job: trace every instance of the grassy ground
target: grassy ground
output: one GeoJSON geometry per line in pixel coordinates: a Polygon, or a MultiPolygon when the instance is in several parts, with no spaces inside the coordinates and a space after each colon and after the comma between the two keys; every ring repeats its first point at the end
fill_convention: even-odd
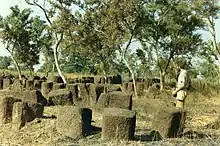
{"type": "MultiPolygon", "coordinates": [[[[98,129],[95,134],[90,135],[83,139],[78,140],[74,140],[64,137],[57,132],[55,127],[56,123],[56,119],[52,115],[56,115],[57,110],[59,110],[59,107],[46,107],[44,113],[47,118],[37,119],[29,123],[24,127],[20,130],[13,130],[11,124],[7,124],[0,127],[0,145],[7,145],[38,146],[49,146],[76,145],[94,145],[107,146],[128,145],[132,146],[153,145],[163,145],[172,146],[185,145],[190,146],[199,145],[197,146],[206,145],[220,145],[220,121],[219,117],[220,107],[220,99],[217,95],[217,92],[210,91],[209,95],[204,96],[199,92],[191,92],[186,101],[187,118],[186,122],[185,135],[181,138],[164,139],[159,141],[153,141],[151,131],[151,123],[154,116],[160,108],[164,108],[168,106],[172,106],[173,97],[170,94],[171,91],[166,91],[156,96],[145,98],[144,97],[133,100],[133,110],[137,111],[137,119],[135,136],[135,140],[131,141],[105,141],[101,140],[101,133],[98,129]]],[[[93,120],[92,125],[96,127],[101,127],[102,113],[101,111],[96,109],[97,108],[93,108],[93,120]]]]}

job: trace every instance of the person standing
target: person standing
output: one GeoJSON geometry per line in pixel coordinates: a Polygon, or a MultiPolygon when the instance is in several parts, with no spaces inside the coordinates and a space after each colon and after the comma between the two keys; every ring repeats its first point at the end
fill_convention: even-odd
{"type": "Polygon", "coordinates": [[[179,72],[177,84],[177,85],[176,89],[171,93],[176,97],[176,107],[180,108],[184,108],[185,100],[188,94],[188,92],[191,82],[190,76],[188,70],[186,70],[186,61],[180,61],[177,65],[179,72]]]}

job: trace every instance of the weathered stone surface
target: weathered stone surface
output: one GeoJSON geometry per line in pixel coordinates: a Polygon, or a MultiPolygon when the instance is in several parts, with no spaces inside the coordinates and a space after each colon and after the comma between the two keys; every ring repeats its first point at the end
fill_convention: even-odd
{"type": "Polygon", "coordinates": [[[136,123],[136,113],[133,111],[128,110],[124,109],[116,108],[107,108],[105,109],[104,109],[102,125],[102,139],[107,140],[116,140],[114,139],[121,140],[130,140],[134,138],[135,129],[136,123]]]}
{"type": "Polygon", "coordinates": [[[144,84],[145,82],[145,89],[148,89],[152,84],[152,79],[148,78],[146,78],[144,84]]]}
{"type": "Polygon", "coordinates": [[[161,109],[155,117],[153,122],[152,123],[152,129],[155,130],[159,131],[162,137],[167,138],[176,137],[181,136],[185,123],[186,115],[186,111],[184,110],[179,109],[175,108],[168,108],[164,109],[161,109]]]}
{"type": "Polygon", "coordinates": [[[27,101],[30,112],[30,115],[28,120],[26,121],[28,122],[32,121],[36,118],[41,118],[43,115],[44,110],[44,106],[40,103],[32,103],[28,102],[27,101]]]}
{"type": "Polygon", "coordinates": [[[34,81],[32,80],[26,80],[26,89],[33,89],[34,87],[34,81]]]}
{"type": "Polygon", "coordinates": [[[79,79],[78,78],[74,78],[74,83],[80,83],[79,79]]]}
{"type": "Polygon", "coordinates": [[[99,77],[95,76],[97,77],[94,77],[94,83],[97,84],[99,83],[99,77]]]}
{"type": "Polygon", "coordinates": [[[113,77],[112,76],[108,76],[106,80],[106,83],[109,84],[113,84],[113,77]]]}
{"type": "Polygon", "coordinates": [[[0,78],[0,90],[4,89],[3,88],[3,78],[0,78]]]}
{"type": "Polygon", "coordinates": [[[15,91],[19,91],[22,92],[23,90],[22,80],[16,79],[14,79],[13,84],[12,83],[8,89],[15,91]]]}
{"type": "Polygon", "coordinates": [[[39,90],[41,90],[41,85],[43,81],[41,80],[34,80],[34,89],[39,90]]]}
{"type": "Polygon", "coordinates": [[[34,75],[33,80],[40,80],[42,78],[39,76],[35,76],[34,75]]]}
{"type": "Polygon", "coordinates": [[[76,101],[76,104],[79,105],[86,106],[90,104],[90,100],[89,89],[90,84],[78,84],[78,97],[76,101]]]}
{"type": "Polygon", "coordinates": [[[50,75],[48,78],[48,81],[56,83],[63,83],[63,81],[61,77],[59,76],[54,75],[50,75]]]}
{"type": "Polygon", "coordinates": [[[127,92],[128,91],[129,92],[133,92],[134,91],[134,87],[133,82],[128,82],[127,92]]]}
{"type": "Polygon", "coordinates": [[[148,97],[152,98],[151,97],[155,98],[160,92],[160,84],[156,83],[153,84],[153,85],[148,88],[145,96],[148,98],[148,97]]]}
{"type": "Polygon", "coordinates": [[[23,102],[16,102],[18,103],[14,103],[13,108],[12,117],[13,129],[19,129],[25,126],[26,121],[26,117],[28,113],[27,110],[28,108],[26,104],[23,104],[23,102]]]}
{"type": "Polygon", "coordinates": [[[136,84],[137,92],[138,95],[143,95],[143,92],[145,88],[145,84],[142,82],[140,82],[136,84]]]}
{"type": "Polygon", "coordinates": [[[25,102],[36,103],[40,103],[45,106],[46,104],[47,106],[47,99],[42,95],[40,91],[36,90],[32,90],[28,91],[30,90],[20,92],[11,90],[1,90],[0,93],[0,97],[13,97],[15,99],[19,99],[25,102]]]}
{"type": "Polygon", "coordinates": [[[23,92],[16,91],[12,90],[1,90],[0,93],[0,97],[2,98],[7,97],[11,97],[17,99],[23,99],[23,92]]]}
{"type": "Polygon", "coordinates": [[[7,79],[3,79],[3,89],[5,89],[9,87],[12,83],[12,80],[9,78],[5,78],[7,79]]]}
{"type": "Polygon", "coordinates": [[[128,82],[124,82],[122,85],[122,91],[125,92],[128,90],[128,82]]]}
{"type": "Polygon", "coordinates": [[[160,79],[156,78],[152,78],[152,84],[156,83],[160,83],[160,79]]]}
{"type": "Polygon", "coordinates": [[[94,83],[94,77],[82,77],[81,79],[81,83],[94,83]]]}
{"type": "Polygon", "coordinates": [[[127,93],[118,91],[113,91],[115,92],[103,93],[101,94],[99,99],[98,101],[98,105],[101,107],[111,107],[127,109],[131,110],[132,108],[132,95],[127,93]]]}
{"type": "Polygon", "coordinates": [[[111,107],[122,108],[131,110],[132,108],[132,95],[127,93],[118,91],[116,91],[108,93],[110,94],[109,107],[111,107]]]}
{"type": "Polygon", "coordinates": [[[58,89],[60,90],[55,90],[51,91],[48,95],[48,105],[72,105],[73,103],[72,92],[67,90],[68,89],[58,89]]]}
{"type": "Polygon", "coordinates": [[[77,102],[78,96],[78,83],[74,83],[76,84],[68,84],[66,85],[66,89],[69,91],[71,91],[73,100],[74,104],[76,100],[77,102]]]}
{"type": "Polygon", "coordinates": [[[23,94],[23,99],[21,99],[25,102],[28,101],[26,102],[36,103],[40,103],[45,106],[47,105],[47,99],[43,96],[41,92],[37,90],[33,90],[29,91],[24,91],[23,94]]]}
{"type": "Polygon", "coordinates": [[[118,91],[122,91],[121,86],[121,84],[109,84],[105,85],[105,93],[109,92],[118,91]]]}
{"type": "Polygon", "coordinates": [[[146,80],[143,78],[136,78],[136,82],[144,82],[146,80]]]}
{"type": "Polygon", "coordinates": [[[4,124],[9,123],[12,121],[12,114],[13,106],[14,102],[18,101],[11,97],[4,97],[0,99],[0,124],[4,124]]]}
{"type": "Polygon", "coordinates": [[[92,104],[96,104],[97,103],[99,98],[102,92],[103,94],[104,92],[104,85],[102,84],[90,84],[89,89],[89,93],[91,97],[90,100],[91,98],[90,103],[92,104]]]}
{"type": "Polygon", "coordinates": [[[62,83],[56,83],[54,84],[53,85],[53,90],[63,89],[66,88],[66,84],[62,83]]]}
{"type": "Polygon", "coordinates": [[[91,130],[91,124],[92,114],[92,110],[91,110],[87,108],[82,108],[71,106],[63,106],[59,111],[57,117],[56,128],[58,132],[68,137],[75,139],[81,138],[89,134],[91,130]]]}
{"type": "Polygon", "coordinates": [[[106,82],[104,77],[96,77],[94,82],[97,83],[101,84],[105,84],[105,82],[106,82]]]}
{"type": "Polygon", "coordinates": [[[109,93],[101,93],[100,97],[99,98],[97,103],[99,107],[104,108],[104,107],[108,107],[109,105],[110,96],[109,93]]]}
{"type": "Polygon", "coordinates": [[[14,102],[13,109],[12,118],[13,128],[15,129],[19,129],[25,126],[25,123],[33,121],[36,118],[41,118],[43,114],[44,108],[45,107],[41,104],[37,103],[18,102],[16,102],[15,104],[14,102]]]}
{"type": "Polygon", "coordinates": [[[88,82],[89,83],[94,83],[94,77],[89,77],[87,78],[88,82]]]}
{"type": "Polygon", "coordinates": [[[82,77],[81,79],[81,83],[85,83],[83,84],[88,83],[87,81],[87,77],[82,77]]]}
{"type": "Polygon", "coordinates": [[[122,84],[122,77],[119,75],[115,75],[117,76],[113,76],[113,84],[122,84]]]}
{"type": "Polygon", "coordinates": [[[44,82],[48,81],[47,80],[47,78],[45,76],[40,79],[41,80],[44,82]]]}
{"type": "Polygon", "coordinates": [[[48,93],[52,90],[53,86],[53,82],[42,82],[41,88],[41,92],[43,96],[47,96],[48,93]]]}

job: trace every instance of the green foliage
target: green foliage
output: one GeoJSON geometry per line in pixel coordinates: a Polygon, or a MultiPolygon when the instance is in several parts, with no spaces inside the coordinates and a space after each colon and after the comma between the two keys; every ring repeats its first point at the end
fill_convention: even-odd
{"type": "Polygon", "coordinates": [[[28,67],[28,68],[33,69],[33,65],[38,64],[39,62],[39,54],[41,47],[41,43],[39,43],[44,29],[45,28],[44,23],[38,16],[36,17],[31,17],[31,15],[32,11],[29,9],[25,9],[21,11],[18,7],[19,6],[13,6],[15,7],[11,7],[11,14],[4,18],[1,18],[1,39],[6,48],[11,55],[15,59],[17,63],[23,64],[28,67]]]}
{"type": "Polygon", "coordinates": [[[199,17],[194,12],[191,6],[192,2],[186,1],[166,0],[164,1],[158,0],[154,1],[150,1],[145,5],[143,11],[142,9],[142,14],[145,19],[142,23],[142,29],[138,35],[139,41],[140,39],[142,45],[142,49],[151,57],[149,57],[152,61],[154,65],[154,69],[160,71],[161,85],[161,90],[163,87],[163,81],[168,71],[170,72],[169,68],[172,60],[175,62],[176,59],[180,57],[191,57],[196,55],[197,51],[202,43],[201,37],[196,31],[201,28],[203,28],[204,24],[203,20],[199,17]]]}
{"type": "Polygon", "coordinates": [[[93,73],[95,72],[94,63],[92,62],[91,61],[88,57],[84,56],[76,55],[72,53],[68,54],[64,54],[61,56],[63,56],[60,60],[60,64],[63,71],[67,73],[93,73]]]}
{"type": "Polygon", "coordinates": [[[11,64],[12,61],[10,57],[6,56],[0,56],[0,69],[8,69],[11,64]]]}
{"type": "MultiPolygon", "coordinates": [[[[207,64],[207,69],[198,68],[206,76],[216,75],[213,71],[213,64],[216,57],[214,50],[206,47],[197,30],[207,27],[206,23],[203,18],[213,17],[217,19],[218,7],[215,1],[193,1],[183,0],[179,1],[173,0],[156,0],[152,1],[134,0],[87,0],[83,1],[77,0],[58,0],[56,1],[46,1],[48,6],[42,8],[48,17],[48,25],[46,30],[40,41],[42,53],[44,54],[45,63],[43,67],[46,71],[51,70],[54,62],[54,54],[58,55],[60,65],[62,70],[66,72],[96,72],[103,75],[114,74],[120,73],[125,75],[132,71],[134,75],[145,77],[146,76],[158,76],[161,74],[168,75],[168,77],[176,78],[175,66],[173,64],[180,58],[185,58],[190,64],[193,57],[205,59],[211,61],[207,64]],[[131,44],[138,39],[141,44],[141,48],[131,48],[131,44]],[[78,7],[77,11],[73,13],[72,7],[78,7]],[[204,52],[209,57],[205,57],[200,55],[204,52]],[[213,74],[208,73],[213,72],[213,74]]],[[[41,2],[31,0],[29,4],[36,5],[41,2]]],[[[193,70],[196,76],[198,70],[193,70]]],[[[197,66],[205,65],[201,63],[197,66]]],[[[36,34],[35,38],[39,38],[36,34]]]]}

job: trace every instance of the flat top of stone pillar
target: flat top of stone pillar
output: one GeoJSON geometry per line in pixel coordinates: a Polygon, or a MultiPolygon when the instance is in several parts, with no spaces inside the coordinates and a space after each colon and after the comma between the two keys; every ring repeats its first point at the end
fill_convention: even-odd
{"type": "Polygon", "coordinates": [[[136,114],[136,112],[134,111],[129,110],[125,109],[117,108],[105,108],[104,111],[103,115],[104,114],[106,116],[115,116],[126,117],[130,117],[131,118],[135,116],[136,114]]]}
{"type": "MultiPolygon", "coordinates": [[[[92,109],[81,107],[69,105],[64,105],[66,106],[57,106],[59,107],[59,111],[61,111],[62,109],[62,113],[64,109],[65,112],[65,110],[70,111],[68,110],[82,112],[84,110],[90,110],[92,109]]],[[[63,114],[65,114],[64,112],[63,114]]]]}
{"type": "Polygon", "coordinates": [[[174,107],[170,107],[166,108],[161,108],[159,111],[159,113],[177,113],[182,112],[180,113],[184,113],[187,111],[184,109],[182,109],[174,107]]]}

